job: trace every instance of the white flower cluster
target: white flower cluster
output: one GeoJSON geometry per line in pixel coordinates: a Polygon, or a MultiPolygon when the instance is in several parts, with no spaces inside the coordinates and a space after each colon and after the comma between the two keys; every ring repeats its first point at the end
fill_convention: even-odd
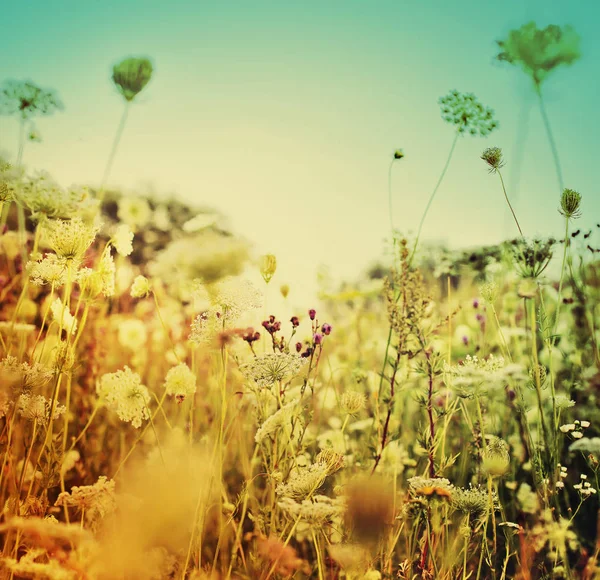
{"type": "Polygon", "coordinates": [[[322,495],[317,495],[310,499],[306,499],[299,503],[288,497],[284,497],[278,502],[278,506],[284,511],[296,519],[302,520],[312,525],[320,525],[329,522],[338,516],[342,515],[345,508],[345,498],[341,497],[333,499],[322,495]]]}
{"type": "Polygon", "coordinates": [[[63,220],[59,219],[48,221],[45,228],[49,245],[59,257],[69,261],[79,261],[93,242],[100,228],[99,224],[93,223],[91,224],[85,223],[81,218],[77,217],[69,220],[63,220]]]}
{"type": "Polygon", "coordinates": [[[55,254],[48,253],[44,257],[40,256],[37,260],[28,261],[26,268],[29,274],[31,282],[35,285],[42,285],[49,284],[53,285],[55,289],[65,284],[67,275],[66,261],[61,259],[55,254]]]}
{"type": "MultiPolygon", "coordinates": [[[[45,426],[50,418],[51,402],[42,395],[33,395],[30,393],[22,393],[17,401],[16,409],[24,418],[30,421],[35,421],[40,425],[45,426]]],[[[56,402],[52,419],[58,418],[66,412],[66,408],[56,402]]]]}
{"type": "Polygon", "coordinates": [[[164,386],[167,394],[175,396],[178,402],[182,402],[186,396],[192,396],[196,391],[196,376],[185,363],[180,363],[180,364],[171,368],[166,375],[164,386]]]}
{"type": "Polygon", "coordinates": [[[322,486],[329,472],[329,466],[325,463],[315,463],[305,468],[299,468],[291,473],[287,483],[278,485],[276,492],[279,496],[284,497],[291,498],[295,500],[304,500],[308,498],[322,486]]]}
{"type": "Polygon", "coordinates": [[[134,235],[128,224],[120,224],[116,229],[112,239],[112,243],[119,254],[123,256],[129,256],[133,251],[133,246],[132,244],[134,235]]]}
{"type": "Polygon", "coordinates": [[[50,308],[55,321],[60,325],[60,327],[68,333],[75,334],[77,330],[77,321],[71,314],[68,308],[63,303],[60,298],[56,298],[50,308]]]}
{"type": "Polygon", "coordinates": [[[269,387],[276,383],[290,380],[297,375],[306,361],[306,360],[295,353],[270,353],[253,358],[250,362],[240,365],[240,370],[245,377],[255,382],[260,387],[269,387]]]}
{"type": "Polygon", "coordinates": [[[97,482],[93,485],[81,486],[73,486],[70,492],[62,492],[58,497],[54,506],[59,506],[76,507],[80,512],[84,512],[86,520],[92,525],[100,519],[114,512],[116,508],[115,489],[115,484],[114,480],[107,480],[106,476],[100,476],[97,482]]]}
{"type": "Polygon", "coordinates": [[[591,486],[591,485],[587,480],[587,475],[581,473],[580,478],[580,482],[572,487],[579,492],[583,497],[588,497],[597,493],[597,490],[591,486]]]}
{"type": "Polygon", "coordinates": [[[277,432],[284,431],[285,434],[290,427],[292,419],[297,414],[300,409],[299,404],[299,400],[295,399],[282,407],[266,419],[257,431],[255,437],[255,442],[259,444],[268,437],[277,432]]]}
{"type": "Polygon", "coordinates": [[[559,428],[562,433],[570,433],[574,439],[579,439],[583,438],[583,429],[590,427],[590,421],[585,421],[575,420],[574,423],[566,424],[561,425],[559,428]]]}
{"type": "Polygon", "coordinates": [[[142,275],[138,275],[134,280],[131,286],[130,294],[134,298],[144,298],[150,293],[151,289],[150,282],[146,277],[142,275]]]}
{"type": "Polygon", "coordinates": [[[147,387],[141,384],[141,377],[126,365],[123,370],[119,370],[113,373],[108,373],[102,376],[97,386],[97,392],[100,397],[110,408],[114,409],[121,420],[131,423],[134,428],[140,428],[142,421],[151,418],[148,406],[151,398],[147,387]]]}
{"type": "Polygon", "coordinates": [[[517,364],[512,364],[506,365],[503,357],[496,357],[492,354],[486,359],[480,359],[476,356],[467,355],[462,363],[457,365],[450,365],[444,362],[444,372],[447,379],[454,387],[461,387],[479,385],[485,383],[491,385],[501,384],[508,379],[521,379],[525,378],[524,370],[522,366],[517,364]]]}
{"type": "Polygon", "coordinates": [[[263,303],[263,298],[262,294],[250,281],[233,277],[227,277],[213,284],[210,288],[214,295],[214,303],[217,311],[221,318],[228,322],[238,320],[242,314],[253,309],[261,308],[263,303]]]}

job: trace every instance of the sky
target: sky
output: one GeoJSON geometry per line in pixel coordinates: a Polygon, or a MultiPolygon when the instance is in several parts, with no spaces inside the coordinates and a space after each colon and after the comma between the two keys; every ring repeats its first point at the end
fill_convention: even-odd
{"type": "MultiPolygon", "coordinates": [[[[27,79],[57,90],[66,110],[35,121],[44,142],[27,144],[23,161],[30,169],[46,169],[62,184],[99,184],[124,103],[110,81],[112,64],[127,56],[150,56],[156,69],[151,81],[133,104],[108,183],[132,193],[150,189],[217,209],[226,216],[229,227],[252,243],[256,254],[274,253],[278,260],[278,282],[314,289],[316,269],[325,267],[335,278],[353,279],[383,255],[390,232],[388,209],[388,170],[394,150],[402,147],[406,157],[392,167],[393,221],[401,232],[414,233],[449,151],[455,133],[440,117],[438,98],[452,89],[473,93],[494,111],[500,127],[487,138],[461,137],[446,176],[425,223],[422,239],[462,247],[494,243],[518,233],[510,218],[497,176],[490,175],[479,157],[484,148],[497,145],[504,150],[507,191],[525,234],[561,235],[564,221],[557,211],[560,191],[532,83],[519,69],[496,61],[497,41],[525,23],[572,25],[581,36],[582,58],[572,66],[557,69],[544,84],[544,93],[567,185],[584,195],[582,227],[600,221],[600,195],[595,170],[600,122],[597,102],[600,86],[599,4],[592,0],[561,2],[510,0],[499,2],[428,0],[357,0],[253,1],[55,0],[25,0],[4,6],[0,23],[0,84],[5,79],[27,79]]],[[[17,147],[17,119],[0,116],[0,151],[13,158],[17,147]]]]}

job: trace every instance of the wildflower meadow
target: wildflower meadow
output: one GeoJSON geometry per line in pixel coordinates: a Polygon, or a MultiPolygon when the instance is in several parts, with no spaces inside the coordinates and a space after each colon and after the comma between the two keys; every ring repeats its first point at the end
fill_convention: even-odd
{"type": "Polygon", "coordinates": [[[19,143],[11,159],[0,159],[0,577],[63,580],[338,579],[522,580],[600,578],[600,478],[600,223],[586,230],[578,225],[594,192],[581,191],[562,174],[559,138],[546,107],[546,79],[577,63],[581,53],[579,34],[571,27],[529,22],[496,42],[495,64],[527,79],[551,154],[544,165],[557,181],[548,198],[563,220],[562,236],[531,236],[514,204],[504,173],[513,156],[493,143],[502,119],[474,93],[451,89],[439,98],[440,122],[453,138],[446,159],[436,160],[434,186],[411,232],[394,227],[394,179],[410,159],[410,144],[389,154],[389,187],[373,201],[389,208],[390,224],[384,222],[386,258],[352,281],[321,279],[318,299],[309,298],[300,309],[288,299],[295,286],[278,279],[278,251],[255,257],[251,243],[223,225],[218,212],[170,197],[121,191],[108,183],[132,114],[162,72],[150,56],[131,56],[113,64],[110,79],[122,104],[122,116],[105,128],[113,138],[98,185],[68,187],[23,162],[39,136],[34,119],[47,114],[57,123],[70,112],[57,90],[10,78],[0,85],[0,113],[18,125],[19,143]],[[470,160],[475,171],[489,171],[487,196],[502,200],[510,217],[511,237],[498,244],[456,251],[428,242],[422,231],[455,156],[467,139],[481,142],[480,155],[470,160]]]}

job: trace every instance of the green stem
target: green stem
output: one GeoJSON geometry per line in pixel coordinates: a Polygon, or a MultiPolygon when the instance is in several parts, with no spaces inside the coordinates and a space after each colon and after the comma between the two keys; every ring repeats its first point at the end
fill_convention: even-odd
{"type": "Polygon", "coordinates": [[[394,164],[395,158],[391,159],[388,172],[388,208],[392,238],[393,240],[394,230],[393,218],[392,195],[392,172],[394,164]]]}
{"type": "Polygon", "coordinates": [[[564,189],[564,182],[557,148],[545,106],[544,100],[542,95],[541,86],[537,83],[536,88],[540,109],[543,121],[546,131],[552,154],[554,160],[555,168],[561,193],[564,189]]]}
{"type": "Polygon", "coordinates": [[[126,101],[121,118],[120,122],[118,126],[112,146],[105,169],[98,194],[98,198],[102,199],[104,195],[104,191],[116,154],[127,120],[129,109],[129,101],[126,101]]]}
{"type": "Polygon", "coordinates": [[[569,242],[569,219],[567,216],[565,219],[565,228],[564,247],[561,268],[558,292],[556,312],[554,325],[552,333],[551,342],[553,347],[555,343],[555,334],[558,326],[561,301],[561,297],[562,291],[564,274],[567,257],[569,242]]]}
{"type": "Polygon", "coordinates": [[[512,206],[509,200],[502,175],[499,169],[495,169],[499,176],[506,201],[509,207],[514,219],[520,234],[523,239],[525,237],[524,236],[512,206]]]}
{"type": "Polygon", "coordinates": [[[457,130],[444,167],[441,173],[434,189],[430,197],[420,222],[414,246],[408,262],[410,266],[414,257],[418,244],[423,225],[429,210],[437,192],[445,176],[452,158],[460,134],[457,130]]]}

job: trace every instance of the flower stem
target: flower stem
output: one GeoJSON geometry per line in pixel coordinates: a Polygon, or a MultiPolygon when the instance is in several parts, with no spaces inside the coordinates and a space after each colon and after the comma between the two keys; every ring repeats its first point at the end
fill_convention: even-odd
{"type": "Polygon", "coordinates": [[[105,169],[98,194],[99,199],[102,200],[104,196],[104,191],[116,154],[124,129],[127,120],[129,109],[129,101],[126,101],[121,118],[120,122],[118,126],[112,146],[105,169]]]}
{"type": "Polygon", "coordinates": [[[439,177],[435,187],[431,194],[424,212],[420,222],[414,246],[408,262],[410,266],[414,257],[418,244],[423,225],[429,210],[437,192],[445,176],[452,158],[460,134],[457,130],[453,141],[444,167],[439,177]]]}
{"type": "Polygon", "coordinates": [[[538,83],[536,86],[536,92],[538,96],[538,100],[543,121],[546,131],[552,154],[554,160],[555,168],[561,193],[564,189],[564,182],[557,148],[545,106],[544,100],[542,94],[541,88],[538,83]]]}
{"type": "Polygon", "coordinates": [[[514,219],[520,234],[523,239],[525,237],[524,236],[521,228],[509,199],[506,190],[503,178],[501,173],[499,169],[496,170],[499,176],[506,201],[509,207],[514,219]]]}

